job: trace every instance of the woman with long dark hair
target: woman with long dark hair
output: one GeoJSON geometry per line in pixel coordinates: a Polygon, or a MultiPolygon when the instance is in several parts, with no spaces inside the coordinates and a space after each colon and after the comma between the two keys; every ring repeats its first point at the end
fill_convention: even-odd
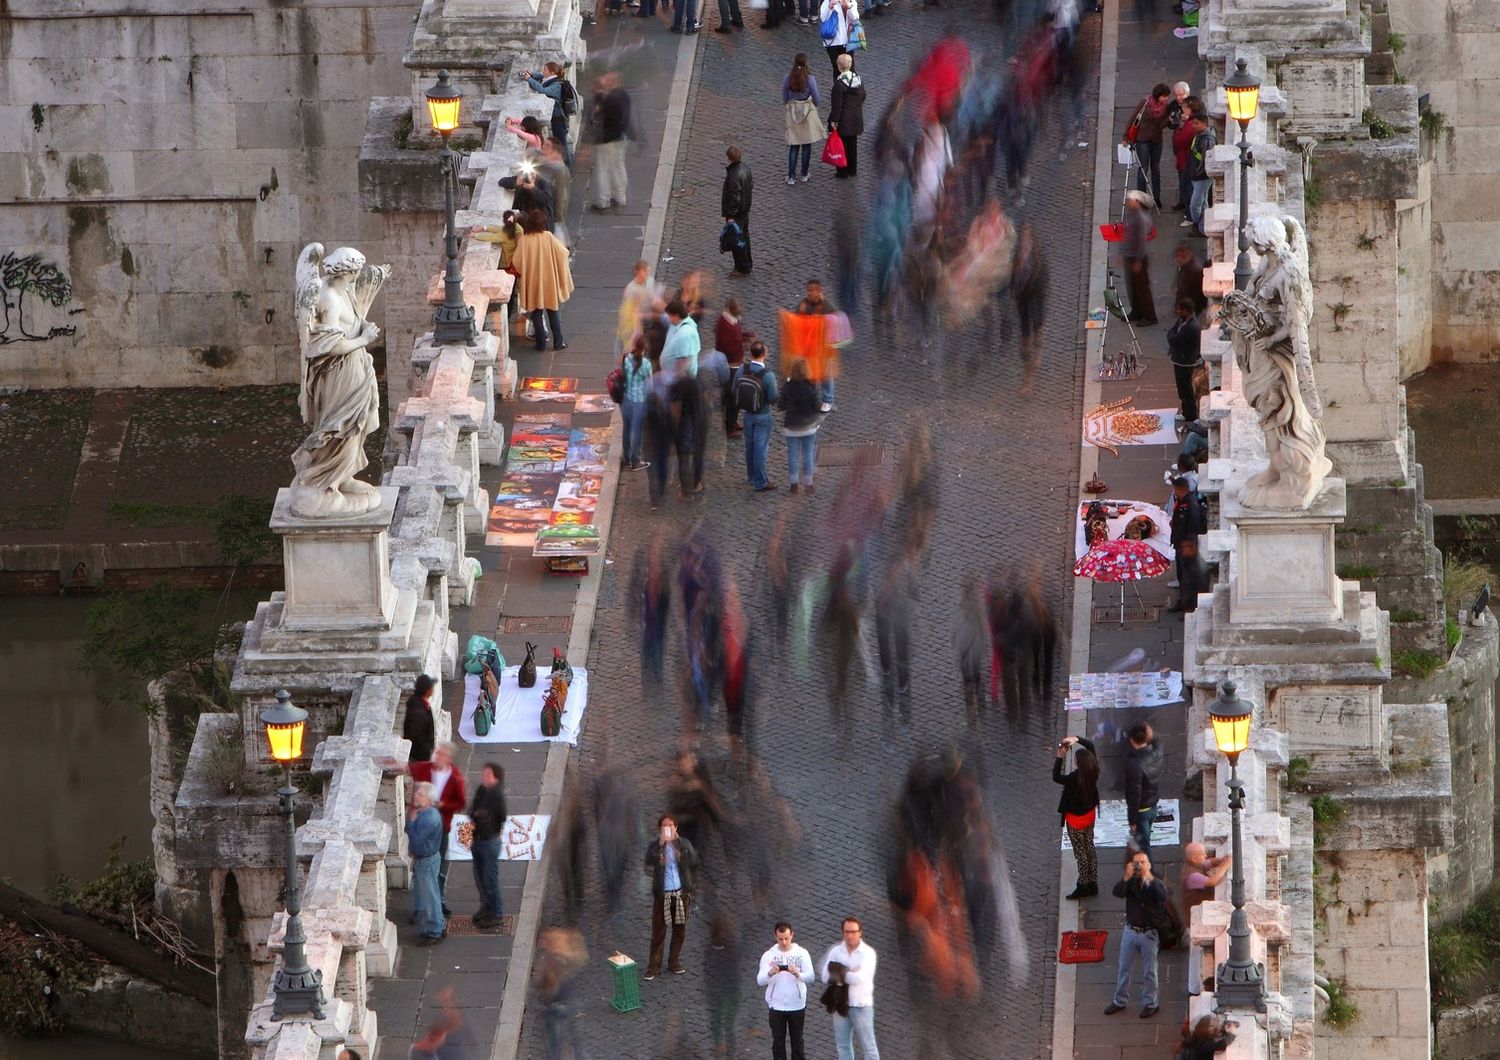
{"type": "Polygon", "coordinates": [[[800,152],[802,183],[808,183],[812,145],[825,137],[826,133],[818,113],[821,102],[816,77],[811,74],[806,53],[798,53],[794,58],[793,66],[783,83],[786,137],[788,148],[788,166],[787,185],[797,183],[797,161],[800,152]]]}
{"type": "Polygon", "coordinates": [[[545,350],[549,332],[553,350],[567,349],[567,344],[563,337],[560,311],[562,306],[570,297],[574,289],[567,250],[554,234],[548,231],[546,214],[539,210],[532,210],[524,220],[524,233],[518,242],[512,263],[518,275],[519,301],[531,313],[532,333],[538,351],[545,350]]]}
{"type": "Polygon", "coordinates": [[[1054,782],[1064,785],[1058,809],[1067,832],[1077,865],[1078,881],[1074,890],[1065,897],[1074,900],[1098,895],[1097,862],[1094,840],[1094,828],[1100,801],[1098,787],[1100,769],[1093,743],[1086,738],[1067,736],[1058,746],[1052,772],[1054,782]],[[1064,771],[1070,759],[1072,769],[1064,771]]]}

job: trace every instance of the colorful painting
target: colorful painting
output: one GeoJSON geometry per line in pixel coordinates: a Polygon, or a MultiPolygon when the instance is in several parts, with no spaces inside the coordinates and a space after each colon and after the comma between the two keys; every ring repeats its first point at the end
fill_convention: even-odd
{"type": "Polygon", "coordinates": [[[578,397],[574,412],[581,414],[589,414],[612,413],[617,407],[616,403],[606,394],[583,394],[578,397]]]}
{"type": "Polygon", "coordinates": [[[516,394],[519,400],[529,402],[563,402],[572,403],[577,399],[578,383],[577,378],[541,377],[527,377],[521,381],[516,394]]]}

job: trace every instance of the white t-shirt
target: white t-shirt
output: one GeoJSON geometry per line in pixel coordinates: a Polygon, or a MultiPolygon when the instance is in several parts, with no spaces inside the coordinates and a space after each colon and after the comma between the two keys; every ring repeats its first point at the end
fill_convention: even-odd
{"type": "Polygon", "coordinates": [[[785,951],[775,944],[765,952],[760,961],[756,983],[766,988],[765,1001],[770,1009],[778,1011],[798,1011],[805,1008],[807,985],[814,979],[814,967],[808,950],[794,943],[785,951]],[[784,963],[795,969],[795,974],[782,973],[778,969],[784,963]]]}

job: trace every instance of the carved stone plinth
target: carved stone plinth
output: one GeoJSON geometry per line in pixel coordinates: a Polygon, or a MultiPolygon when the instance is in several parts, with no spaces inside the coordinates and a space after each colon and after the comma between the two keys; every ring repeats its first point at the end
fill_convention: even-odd
{"type": "Polygon", "coordinates": [[[1236,468],[1227,479],[1222,495],[1222,518],[1235,528],[1236,542],[1230,597],[1229,620],[1236,625],[1283,625],[1289,622],[1344,623],[1344,596],[1335,565],[1334,526],[1342,522],[1346,511],[1343,480],[1327,479],[1309,506],[1302,511],[1280,511],[1245,508],[1239,501],[1248,471],[1236,468]]]}
{"type": "Polygon", "coordinates": [[[280,624],[288,632],[321,632],[390,629],[397,595],[389,576],[388,534],[400,490],[385,486],[380,489],[380,505],[372,511],[344,519],[298,517],[291,510],[291,490],[279,489],[269,526],[282,538],[286,589],[280,624]]]}

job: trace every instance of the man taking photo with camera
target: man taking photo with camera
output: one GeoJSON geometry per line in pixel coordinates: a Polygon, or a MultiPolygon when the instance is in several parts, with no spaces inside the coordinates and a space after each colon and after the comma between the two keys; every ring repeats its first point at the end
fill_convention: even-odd
{"type": "Polygon", "coordinates": [[[776,924],[774,930],[776,943],[765,952],[760,960],[757,983],[765,989],[765,1000],[768,1006],[773,1060],[787,1060],[786,1037],[791,1039],[791,1060],[805,1060],[803,1037],[807,984],[813,982],[814,972],[809,952],[793,941],[794,935],[790,923],[783,921],[776,924]]]}
{"type": "Polygon", "coordinates": [[[1127,1008],[1131,968],[1139,957],[1143,979],[1140,1019],[1154,1017],[1158,1011],[1158,977],[1157,966],[1159,939],[1156,927],[1164,918],[1169,894],[1166,885],[1152,874],[1149,856],[1144,852],[1136,852],[1126,863],[1123,878],[1113,886],[1114,897],[1126,899],[1126,922],[1121,938],[1115,996],[1104,1012],[1108,1016],[1127,1008]]]}

